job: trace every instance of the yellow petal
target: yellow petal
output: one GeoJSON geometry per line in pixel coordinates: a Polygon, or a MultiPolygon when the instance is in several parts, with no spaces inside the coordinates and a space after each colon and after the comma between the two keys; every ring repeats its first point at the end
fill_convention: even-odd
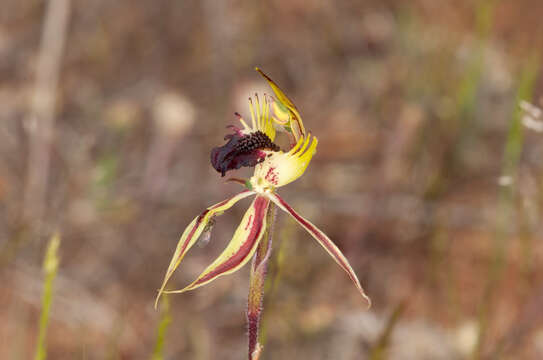
{"type": "Polygon", "coordinates": [[[261,196],[257,196],[245,214],[232,239],[226,248],[212,264],[208,266],[196,280],[186,287],[180,290],[168,291],[164,293],[180,293],[198,288],[212,281],[221,276],[233,273],[245,265],[255,252],[265,232],[267,218],[266,217],[269,204],[269,199],[261,196]]]}
{"type": "MultiPolygon", "coordinates": [[[[290,127],[293,134],[297,140],[305,136],[305,131],[301,117],[296,107],[293,103],[284,93],[275,82],[260,69],[258,67],[254,69],[256,69],[268,82],[270,86],[274,92],[276,96],[278,101],[285,107],[289,110],[290,114],[290,127]]],[[[284,120],[280,116],[279,120],[284,120]]]]}
{"type": "Polygon", "coordinates": [[[274,119],[278,124],[283,125],[289,125],[290,119],[290,113],[287,108],[284,108],[280,106],[277,102],[273,102],[272,104],[273,112],[275,116],[274,119]]]}
{"type": "MultiPolygon", "coordinates": [[[[262,103],[256,93],[255,95],[255,104],[253,104],[253,100],[249,97],[249,104],[251,116],[252,131],[261,131],[267,135],[273,143],[275,138],[276,132],[273,126],[273,119],[270,113],[270,104],[272,101],[267,95],[262,103]]],[[[242,118],[240,119],[245,128],[246,126],[242,118]]]]}
{"type": "Polygon", "coordinates": [[[279,208],[288,213],[307,231],[314,237],[317,241],[332,257],[336,262],[347,274],[356,287],[359,292],[366,301],[368,305],[368,309],[371,305],[371,300],[365,293],[356,274],[345,257],[336,245],[332,241],[330,238],[314,225],[300,215],[276,193],[268,194],[268,196],[279,208]]]}
{"type": "Polygon", "coordinates": [[[261,163],[256,166],[254,175],[251,179],[251,184],[256,192],[261,192],[269,188],[274,188],[283,186],[299,178],[305,171],[315,153],[318,142],[317,138],[309,135],[305,138],[300,138],[294,147],[288,152],[270,152],[268,157],[261,163]]]}
{"type": "Polygon", "coordinates": [[[208,208],[201,214],[194,219],[185,230],[180,239],[170,263],[162,284],[155,301],[155,309],[161,295],[164,291],[165,286],[175,270],[179,265],[181,261],[190,248],[196,243],[208,223],[213,216],[218,215],[233,206],[235,203],[244,198],[254,194],[254,192],[247,190],[208,208]]]}

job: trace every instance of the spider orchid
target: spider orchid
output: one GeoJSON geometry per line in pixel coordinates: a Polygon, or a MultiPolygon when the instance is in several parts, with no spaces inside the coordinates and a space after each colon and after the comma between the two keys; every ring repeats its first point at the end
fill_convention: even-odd
{"type": "MultiPolygon", "coordinates": [[[[233,273],[241,268],[254,256],[253,265],[262,261],[263,256],[269,256],[269,249],[266,255],[257,250],[264,237],[269,225],[271,212],[274,205],[292,216],[332,257],[347,274],[369,306],[371,301],[366,295],[355,273],[346,258],[328,236],[294,210],[275,190],[292,182],[299,178],[305,171],[316,151],[318,142],[317,138],[306,132],[298,111],[294,104],[272,80],[258,68],[255,69],[267,80],[277,99],[265,95],[262,102],[256,95],[255,102],[249,99],[251,118],[250,124],[236,113],[242,127],[230,126],[233,133],[225,136],[226,144],[211,151],[211,164],[223,176],[230,170],[246,166],[256,168],[253,175],[249,180],[229,179],[245,185],[245,190],[206,209],[191,222],[182,234],[168,268],[157,296],[157,302],[162,293],[181,293],[192,290],[207,284],[219,277],[233,273]],[[201,238],[208,237],[216,217],[233,206],[237,201],[254,195],[255,197],[242,219],[226,249],[191,283],[182,289],[165,291],[166,284],[188,251],[201,238]],[[274,143],[276,130],[288,133],[291,139],[291,148],[286,152],[274,143]]],[[[255,346],[254,340],[250,347],[250,359],[255,346]]],[[[251,333],[251,323],[249,329],[251,333]]]]}

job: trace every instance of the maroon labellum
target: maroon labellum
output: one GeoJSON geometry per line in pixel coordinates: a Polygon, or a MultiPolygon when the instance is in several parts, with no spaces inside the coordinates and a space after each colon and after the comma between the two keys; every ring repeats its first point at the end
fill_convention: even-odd
{"type": "Polygon", "coordinates": [[[266,155],[263,150],[279,151],[280,147],[273,143],[267,135],[260,131],[253,132],[248,134],[243,134],[239,128],[231,126],[234,130],[233,134],[226,135],[224,139],[229,141],[223,146],[213,148],[211,152],[211,164],[223,177],[227,171],[244,167],[253,167],[264,160],[266,155]]]}

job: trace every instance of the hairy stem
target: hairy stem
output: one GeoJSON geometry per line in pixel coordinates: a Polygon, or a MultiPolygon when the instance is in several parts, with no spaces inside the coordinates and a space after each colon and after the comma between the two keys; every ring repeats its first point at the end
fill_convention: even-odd
{"type": "Polygon", "coordinates": [[[268,263],[271,252],[274,226],[276,214],[276,208],[274,204],[270,203],[267,215],[267,225],[265,237],[265,241],[261,241],[253,258],[250,275],[250,280],[247,315],[249,343],[249,351],[248,356],[249,360],[259,360],[262,347],[258,342],[259,329],[262,310],[263,309],[264,287],[267,271],[268,263]]]}

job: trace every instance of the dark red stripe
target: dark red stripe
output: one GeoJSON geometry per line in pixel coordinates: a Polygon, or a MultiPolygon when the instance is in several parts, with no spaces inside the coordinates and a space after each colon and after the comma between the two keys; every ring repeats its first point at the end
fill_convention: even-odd
{"type": "Polygon", "coordinates": [[[290,214],[298,221],[311,232],[317,235],[317,237],[321,240],[321,244],[327,248],[332,254],[334,254],[337,260],[344,269],[348,272],[352,280],[352,277],[350,273],[349,268],[345,263],[342,258],[337,252],[335,248],[330,246],[329,242],[332,240],[327,239],[322,235],[321,231],[314,227],[313,225],[296,213],[297,212],[277,194],[274,194],[281,204],[281,205],[285,207],[290,214]]]}
{"type": "Polygon", "coordinates": [[[197,229],[207,213],[210,211],[206,209],[206,210],[199,215],[195,224],[188,235],[179,254],[180,257],[184,252],[192,237],[193,237],[196,230],[197,229]]]}
{"type": "Polygon", "coordinates": [[[347,273],[349,277],[353,282],[361,294],[367,301],[369,306],[371,306],[371,300],[368,298],[354,272],[350,267],[347,261],[341,253],[338,248],[337,252],[335,248],[331,246],[336,245],[332,241],[325,236],[321,231],[316,228],[306,220],[299,216],[279,195],[275,194],[274,195],[281,205],[303,226],[310,232],[316,235],[322,245],[333,255],[335,259],[338,263],[347,273]]]}
{"type": "Polygon", "coordinates": [[[244,230],[247,230],[251,224],[253,215],[250,215],[249,220],[247,224],[248,225],[246,225],[244,230]]]}
{"type": "Polygon", "coordinates": [[[263,229],[263,222],[266,215],[266,211],[268,207],[269,199],[257,195],[253,205],[255,209],[251,230],[246,240],[235,254],[216,268],[211,272],[197,281],[192,285],[194,286],[207,281],[239,265],[246,257],[250,252],[261,233],[263,229]]]}
{"type": "MultiPolygon", "coordinates": [[[[224,205],[230,201],[231,201],[233,197],[231,197],[219,203],[214,205],[208,209],[207,209],[200,214],[194,226],[191,230],[184,243],[179,255],[183,254],[191,239],[194,235],[195,231],[197,230],[201,223],[204,218],[209,211],[215,209],[224,205]]],[[[242,194],[247,192],[250,190],[244,190],[237,195],[242,194]]]]}
{"type": "Polygon", "coordinates": [[[207,210],[212,210],[222,206],[224,205],[233,199],[234,197],[239,195],[245,193],[249,192],[251,190],[244,190],[242,191],[233,197],[227,199],[219,203],[214,205],[207,210]]]}

